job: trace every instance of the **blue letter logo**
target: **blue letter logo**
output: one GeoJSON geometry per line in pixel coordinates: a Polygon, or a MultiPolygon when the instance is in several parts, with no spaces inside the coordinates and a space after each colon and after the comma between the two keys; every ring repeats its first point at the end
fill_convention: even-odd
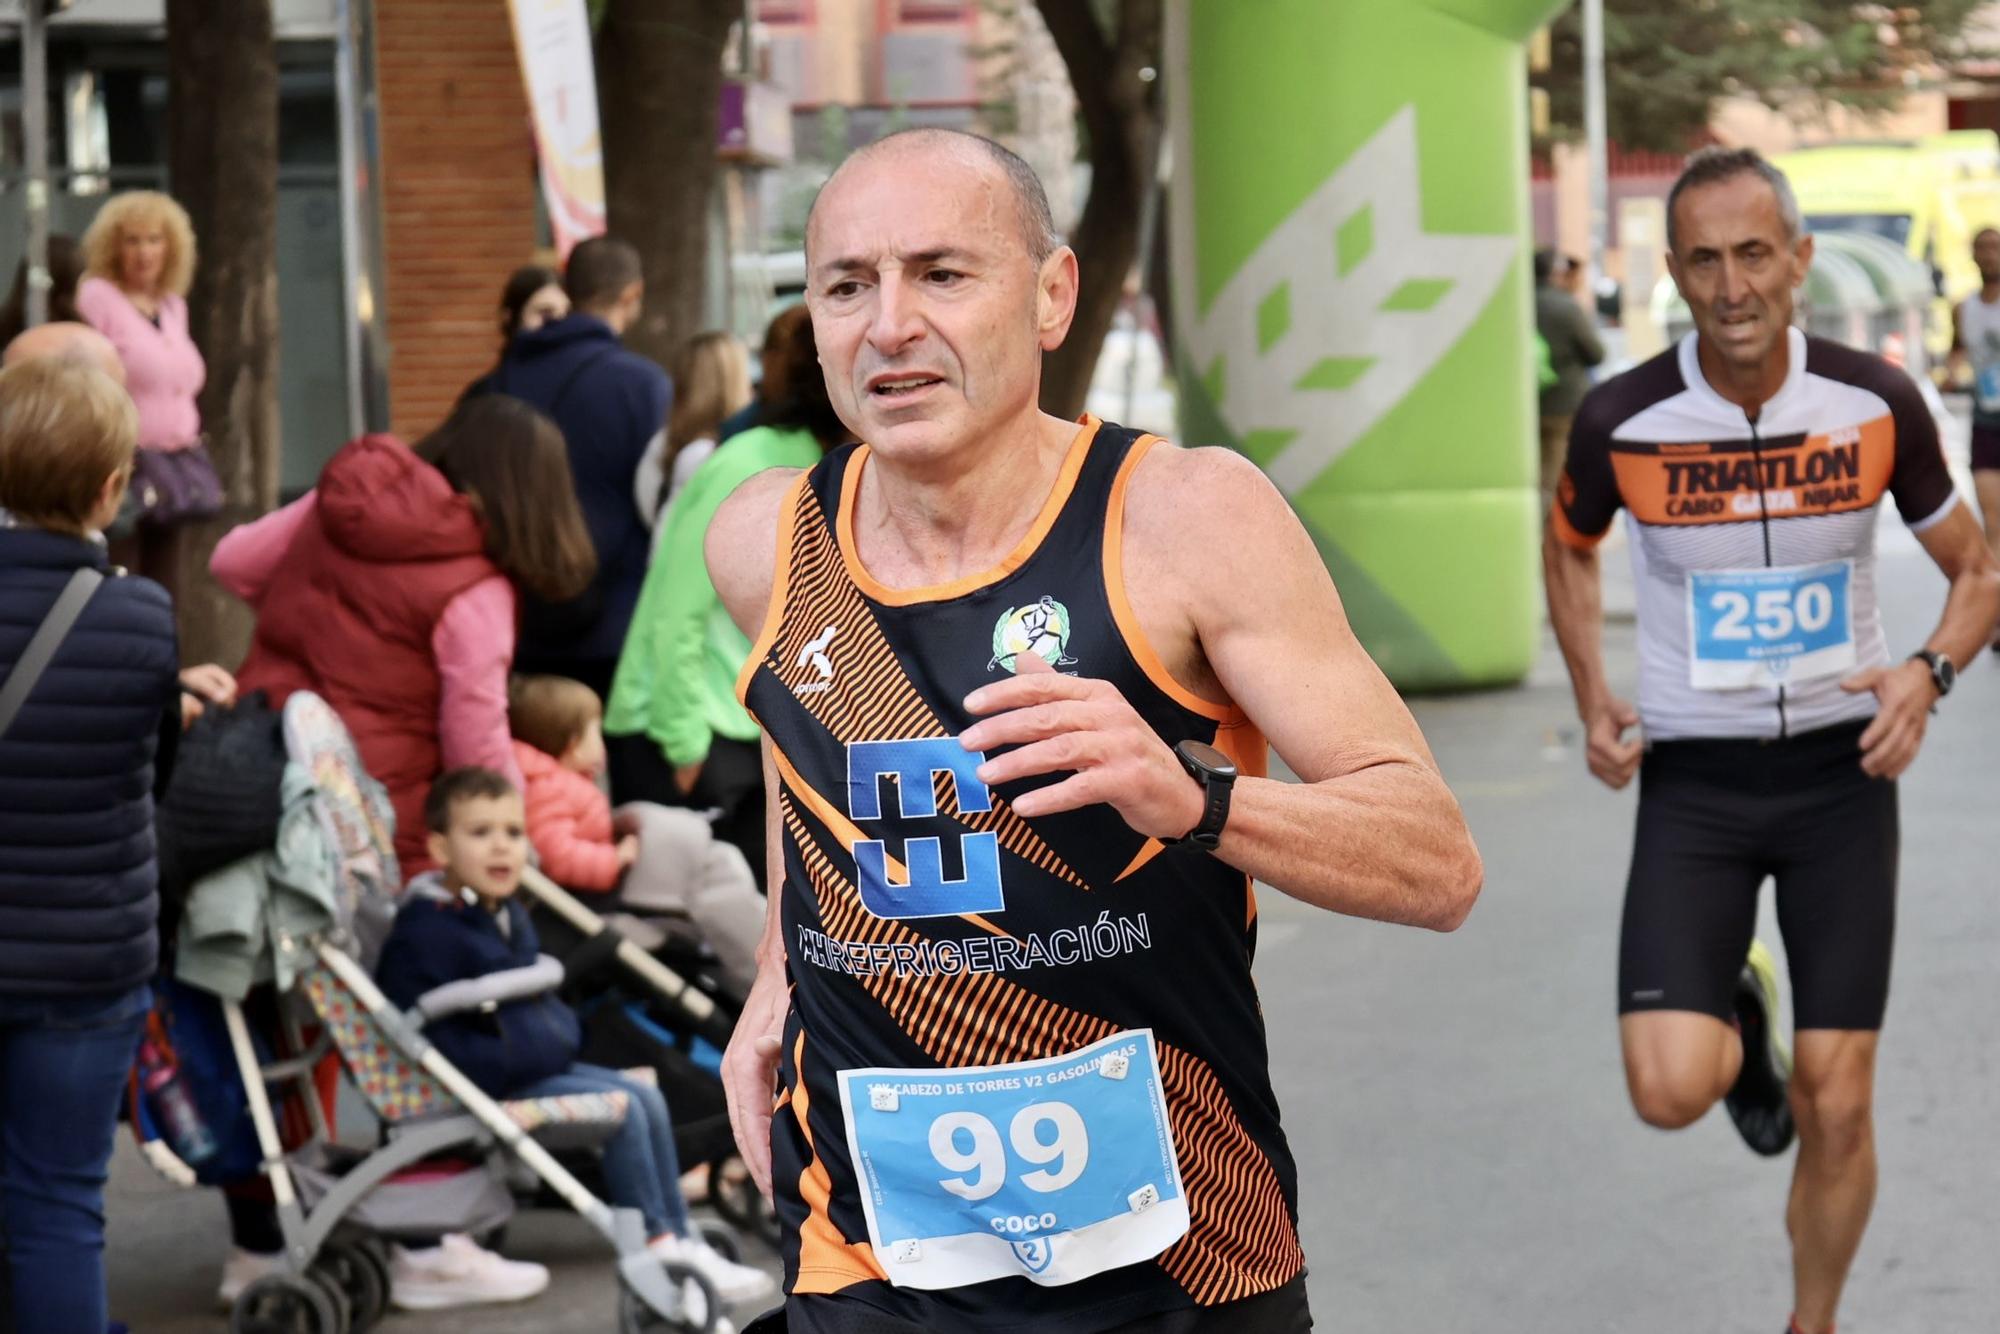
{"type": "MultiPolygon", "coordinates": [[[[908,839],[904,850],[909,883],[898,885],[888,879],[885,843],[866,839],[853,845],[860,897],[868,911],[879,918],[908,919],[992,912],[1004,909],[997,834],[989,832],[962,835],[963,879],[944,880],[941,841],[935,837],[908,839]]],[[[848,750],[848,802],[850,818],[858,822],[882,820],[879,779],[889,775],[897,779],[899,814],[907,819],[937,815],[935,775],[948,772],[954,776],[961,811],[975,813],[991,810],[990,791],[975,773],[984,756],[967,752],[954,737],[850,743],[848,750]]]]}

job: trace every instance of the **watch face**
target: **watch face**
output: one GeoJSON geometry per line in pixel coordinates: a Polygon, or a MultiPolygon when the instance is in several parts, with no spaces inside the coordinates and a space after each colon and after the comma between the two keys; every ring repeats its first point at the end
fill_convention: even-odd
{"type": "Polygon", "coordinates": [[[1189,740],[1181,742],[1175,749],[1184,761],[1219,777],[1236,778],[1237,772],[1234,763],[1224,754],[1213,746],[1196,741],[1189,740]]]}
{"type": "Polygon", "coordinates": [[[1955,683],[1956,673],[1955,666],[1950,659],[1940,655],[1934,664],[1933,673],[1941,695],[1949,692],[1955,683]]]}

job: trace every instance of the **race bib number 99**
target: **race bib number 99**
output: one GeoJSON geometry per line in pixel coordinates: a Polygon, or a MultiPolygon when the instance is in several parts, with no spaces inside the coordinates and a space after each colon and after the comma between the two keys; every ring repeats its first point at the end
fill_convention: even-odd
{"type": "Polygon", "coordinates": [[[1004,1277],[1024,1277],[1042,1285],[1060,1285],[1157,1256],[1187,1231],[1189,1222],[1151,1031],[1122,1033],[1063,1057],[994,1066],[904,1070],[880,1068],[842,1071],[838,1078],[850,1152],[859,1173],[871,1246],[893,1285],[925,1289],[952,1288],[1004,1277]]]}
{"type": "Polygon", "coordinates": [[[1857,660],[1851,617],[1852,560],[1842,560],[1818,565],[1693,573],[1688,581],[1691,685],[1698,690],[1725,690],[1789,685],[1850,670],[1857,660]]]}

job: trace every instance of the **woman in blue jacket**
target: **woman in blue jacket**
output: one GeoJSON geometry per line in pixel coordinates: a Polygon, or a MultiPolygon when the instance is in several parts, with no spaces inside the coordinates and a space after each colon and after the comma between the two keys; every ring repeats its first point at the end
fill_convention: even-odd
{"type": "Polygon", "coordinates": [[[133,404],[113,379],[95,368],[64,360],[37,360],[0,371],[0,677],[10,677],[38,628],[78,569],[94,569],[105,577],[0,736],[0,1219],[7,1241],[13,1327],[21,1334],[74,1334],[108,1328],[103,1263],[103,1194],[120,1096],[150,1002],[149,981],[156,967],[157,894],[152,813],[181,720],[172,604],[162,586],[111,569],[98,533],[116,514],[131,472],[137,428],[133,404]]]}

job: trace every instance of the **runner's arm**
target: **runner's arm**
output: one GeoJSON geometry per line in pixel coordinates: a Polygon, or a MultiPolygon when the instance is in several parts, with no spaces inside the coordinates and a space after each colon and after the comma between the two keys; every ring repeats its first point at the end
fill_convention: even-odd
{"type": "Polygon", "coordinates": [[[1996,623],[2000,623],[2000,564],[1987,544],[1981,525],[1967,505],[1960,499],[1946,517],[1917,533],[1919,541],[1949,581],[1949,591],[1942,619],[1924,647],[1950,658],[1956,667],[1969,663],[1989,644],[1996,623]]]}
{"type": "Polygon", "coordinates": [[[1247,874],[1308,903],[1350,915],[1448,930],[1463,922],[1479,891],[1484,870],[1459,808],[1407,707],[1355,637],[1319,552],[1282,495],[1256,467],[1232,451],[1157,448],[1138,466],[1126,512],[1125,569],[1166,573],[1129,586],[1141,624],[1158,623],[1146,608],[1184,595],[1195,643],[1224,695],[1243,710],[1302,781],[1296,784],[1246,776],[1236,783],[1218,855],[1247,874]],[[1221,515],[1229,521],[1219,540],[1192,540],[1221,515]]]}
{"type": "MultiPolygon", "coordinates": [[[[770,1138],[773,1087],[789,1000],[780,916],[783,860],[778,782],[768,737],[762,743],[767,829],[767,909],[765,929],[757,947],[757,973],[723,1060],[723,1076],[734,1138],[754,1181],[767,1200],[772,1194],[770,1138]]],[[[780,510],[798,474],[796,470],[772,470],[755,475],[736,489],[717,511],[706,536],[705,555],[713,585],[735,623],[753,639],[760,633],[772,595],[778,554],[771,536],[778,531],[780,510]]]]}

